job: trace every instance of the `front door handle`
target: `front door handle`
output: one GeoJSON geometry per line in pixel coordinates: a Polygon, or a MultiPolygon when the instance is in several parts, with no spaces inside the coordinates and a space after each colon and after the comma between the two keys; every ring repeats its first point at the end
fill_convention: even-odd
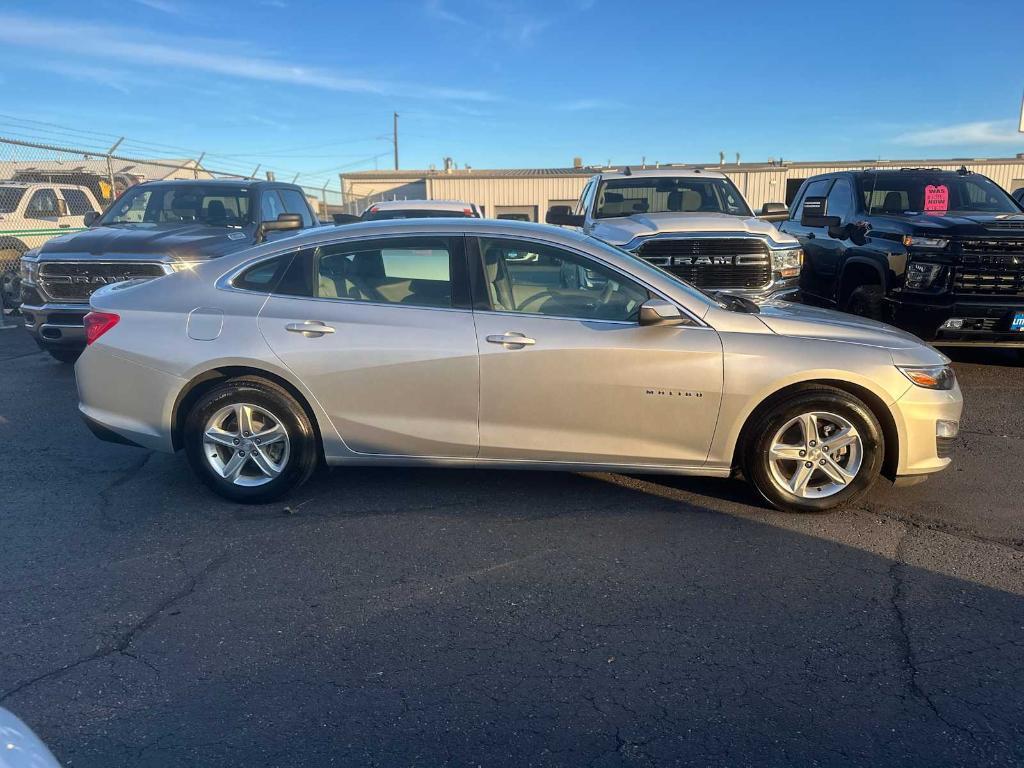
{"type": "Polygon", "coordinates": [[[285,326],[286,330],[290,332],[300,333],[307,338],[317,338],[327,334],[331,334],[335,333],[335,328],[327,325],[321,321],[306,321],[302,322],[292,323],[285,326]]]}
{"type": "Polygon", "coordinates": [[[535,339],[528,337],[521,333],[515,332],[506,332],[505,334],[499,335],[488,335],[485,340],[490,343],[506,345],[504,346],[517,349],[527,346],[536,344],[535,339]]]}

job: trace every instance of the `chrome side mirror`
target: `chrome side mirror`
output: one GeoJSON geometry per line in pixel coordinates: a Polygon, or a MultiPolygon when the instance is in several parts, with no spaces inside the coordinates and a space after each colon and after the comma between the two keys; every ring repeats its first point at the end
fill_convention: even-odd
{"type": "Polygon", "coordinates": [[[679,325],[684,322],[684,317],[678,307],[670,302],[662,299],[649,299],[640,306],[639,321],[640,326],[679,325]]]}

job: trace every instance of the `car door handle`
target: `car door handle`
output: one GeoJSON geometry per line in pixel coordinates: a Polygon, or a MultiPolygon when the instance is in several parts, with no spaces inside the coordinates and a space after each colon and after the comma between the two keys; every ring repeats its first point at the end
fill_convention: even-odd
{"type": "Polygon", "coordinates": [[[59,224],[58,227],[61,228],[70,228],[71,225],[66,223],[62,224],[59,224]]]}
{"type": "Polygon", "coordinates": [[[488,335],[486,339],[488,343],[500,344],[517,348],[536,344],[535,339],[530,338],[521,333],[515,332],[508,332],[501,335],[488,335]]]}
{"type": "Polygon", "coordinates": [[[334,334],[336,329],[320,321],[303,321],[305,322],[292,323],[285,326],[287,331],[292,332],[299,333],[308,338],[315,338],[320,337],[326,334],[334,334]]]}

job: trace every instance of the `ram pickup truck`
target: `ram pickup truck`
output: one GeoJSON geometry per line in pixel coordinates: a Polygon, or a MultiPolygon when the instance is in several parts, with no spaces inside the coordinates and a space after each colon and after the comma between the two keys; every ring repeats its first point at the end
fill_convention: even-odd
{"type": "Polygon", "coordinates": [[[86,344],[83,319],[89,310],[89,297],[98,287],[127,280],[150,279],[192,267],[200,262],[242,250],[279,233],[320,225],[300,187],[276,182],[247,180],[179,180],[141,183],[128,189],[101,215],[94,213],[85,217],[86,230],[52,239],[21,257],[21,306],[26,328],[40,346],[61,362],[74,362],[86,344]]]}
{"type": "Polygon", "coordinates": [[[805,302],[837,308],[902,327],[938,346],[1002,346],[1024,349],[1024,209],[992,180],[963,168],[959,171],[919,168],[914,169],[843,171],[807,178],[797,193],[791,218],[781,225],[782,230],[800,239],[806,258],[800,282],[801,296],[805,302]]]}
{"type": "Polygon", "coordinates": [[[786,217],[787,207],[780,203],[767,203],[756,217],[739,191],[727,176],[717,171],[669,168],[604,172],[594,176],[587,184],[573,212],[563,205],[550,208],[547,223],[578,227],[591,236],[631,252],[710,293],[722,291],[758,302],[796,291],[802,259],[801,247],[794,237],[780,233],[770,221],[786,217]]]}

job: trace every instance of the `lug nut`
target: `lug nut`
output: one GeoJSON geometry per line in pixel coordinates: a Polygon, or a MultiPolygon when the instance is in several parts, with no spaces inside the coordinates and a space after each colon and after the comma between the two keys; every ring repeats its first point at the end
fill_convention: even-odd
{"type": "Polygon", "coordinates": [[[259,438],[258,437],[255,441],[256,445],[261,444],[261,439],[259,438]]]}
{"type": "Polygon", "coordinates": [[[241,451],[239,451],[239,456],[245,457],[245,451],[243,450],[241,451]]]}
{"type": "Polygon", "coordinates": [[[250,433],[246,431],[246,432],[243,433],[243,436],[247,438],[250,437],[250,433]]]}
{"type": "Polygon", "coordinates": [[[809,442],[809,446],[813,448],[814,447],[816,447],[817,443],[814,439],[809,442]]]}
{"type": "Polygon", "coordinates": [[[811,468],[813,465],[813,463],[809,461],[804,463],[806,468],[811,468]]]}
{"type": "Polygon", "coordinates": [[[825,459],[821,459],[819,462],[820,465],[824,466],[826,463],[825,459]]]}
{"type": "Polygon", "coordinates": [[[800,450],[799,452],[799,456],[802,457],[803,457],[806,455],[806,451],[804,450],[800,450]]]}
{"type": "Polygon", "coordinates": [[[822,450],[823,453],[828,453],[829,449],[828,446],[823,446],[821,450],[822,450]]]}

